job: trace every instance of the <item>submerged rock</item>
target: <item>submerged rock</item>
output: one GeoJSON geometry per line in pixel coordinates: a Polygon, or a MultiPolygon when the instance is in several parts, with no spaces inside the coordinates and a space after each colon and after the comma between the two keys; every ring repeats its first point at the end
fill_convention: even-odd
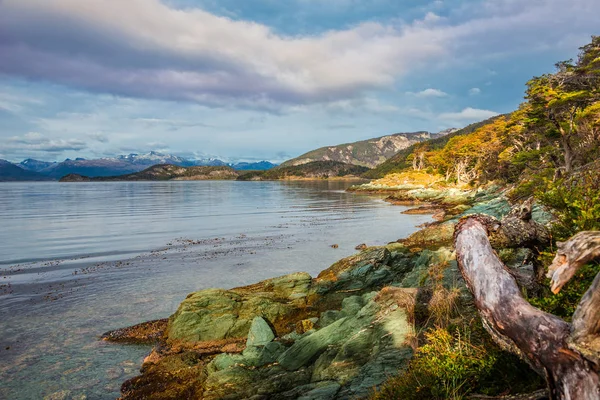
{"type": "Polygon", "coordinates": [[[161,319],[159,320],[150,321],[126,328],[122,328],[107,332],[101,335],[102,340],[116,342],[138,344],[149,343],[153,343],[159,340],[163,335],[168,323],[168,319],[161,319]]]}

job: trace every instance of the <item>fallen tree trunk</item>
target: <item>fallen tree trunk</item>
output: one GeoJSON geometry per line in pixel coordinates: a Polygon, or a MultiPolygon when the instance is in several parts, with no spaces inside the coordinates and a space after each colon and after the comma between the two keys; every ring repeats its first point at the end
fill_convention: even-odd
{"type": "Polygon", "coordinates": [[[474,296],[476,305],[486,328],[500,346],[519,355],[546,379],[551,399],[591,400],[600,398],[600,378],[595,364],[586,358],[579,352],[569,347],[569,341],[572,326],[556,316],[544,312],[534,307],[524,299],[514,278],[495,253],[488,238],[489,219],[484,216],[472,216],[464,219],[457,225],[455,233],[455,245],[458,264],[468,286],[474,296]]]}
{"type": "MultiPolygon", "coordinates": [[[[551,278],[551,290],[557,294],[562,288],[575,274],[580,268],[591,261],[600,257],[600,232],[594,231],[585,231],[577,234],[567,241],[557,243],[558,250],[553,262],[549,267],[547,277],[551,278]]],[[[578,351],[597,365],[600,365],[600,273],[594,280],[590,287],[582,298],[573,316],[572,331],[569,343],[570,347],[578,351]]]]}

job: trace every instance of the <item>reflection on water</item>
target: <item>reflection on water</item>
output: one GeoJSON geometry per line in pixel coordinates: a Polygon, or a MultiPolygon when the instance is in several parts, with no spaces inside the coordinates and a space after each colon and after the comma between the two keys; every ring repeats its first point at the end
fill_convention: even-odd
{"type": "Polygon", "coordinates": [[[314,275],[338,259],[351,254],[358,243],[382,244],[405,236],[430,217],[401,215],[402,209],[370,197],[346,193],[347,182],[136,182],[63,184],[53,183],[9,183],[0,185],[0,376],[0,398],[35,399],[58,393],[68,398],[106,399],[118,397],[120,383],[135,374],[148,350],[145,346],[122,346],[98,341],[97,336],[108,330],[170,315],[188,292],[209,287],[233,287],[296,271],[306,271],[314,275]]]}

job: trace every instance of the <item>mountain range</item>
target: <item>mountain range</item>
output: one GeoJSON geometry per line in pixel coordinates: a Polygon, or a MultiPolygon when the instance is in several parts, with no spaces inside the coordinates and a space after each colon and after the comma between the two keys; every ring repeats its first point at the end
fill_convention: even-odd
{"type": "Polygon", "coordinates": [[[34,171],[24,169],[5,160],[0,160],[0,182],[15,181],[36,181],[53,180],[49,177],[34,171]]]}
{"type": "Polygon", "coordinates": [[[442,138],[455,133],[458,129],[449,129],[436,133],[423,131],[393,134],[356,142],[324,147],[311,151],[285,162],[279,166],[268,161],[230,163],[214,158],[208,158],[191,160],[177,156],[153,151],[143,154],[132,153],[111,158],[89,159],[80,158],[70,159],[60,162],[50,162],[28,159],[16,164],[3,160],[0,166],[0,181],[37,180],[56,180],[71,174],[84,176],[89,178],[100,177],[112,177],[121,175],[134,174],[153,166],[167,164],[182,167],[209,166],[214,167],[230,167],[235,170],[246,171],[266,171],[272,169],[294,167],[316,162],[333,162],[368,168],[374,168],[383,164],[403,150],[423,141],[442,138]]]}
{"type": "Polygon", "coordinates": [[[280,167],[296,166],[316,161],[334,161],[371,168],[373,168],[382,163],[400,151],[416,143],[441,137],[456,131],[457,129],[452,128],[436,133],[432,133],[424,131],[403,133],[398,133],[361,141],[333,146],[327,146],[314,150],[282,163],[280,167]]]}
{"type": "Polygon", "coordinates": [[[115,176],[136,173],[154,165],[167,164],[185,167],[200,166],[226,166],[238,170],[267,170],[277,165],[267,161],[230,163],[214,158],[191,160],[168,154],[151,151],[145,154],[139,154],[133,153],[112,158],[88,159],[79,158],[66,160],[62,162],[49,162],[32,159],[27,159],[17,164],[11,163],[5,160],[1,160],[0,167],[0,181],[39,180],[57,180],[64,176],[71,174],[82,175],[88,177],[100,177],[115,176]]]}

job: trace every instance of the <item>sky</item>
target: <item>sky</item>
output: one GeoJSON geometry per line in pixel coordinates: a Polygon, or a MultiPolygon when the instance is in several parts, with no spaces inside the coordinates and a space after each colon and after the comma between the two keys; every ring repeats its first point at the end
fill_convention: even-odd
{"type": "Polygon", "coordinates": [[[0,0],[0,158],[16,161],[29,157],[49,161],[75,157],[96,158],[155,150],[191,158],[211,156],[231,160],[261,160],[282,161],[318,147],[356,141],[399,132],[436,131],[468,124],[516,109],[522,101],[526,80],[552,71],[557,61],[573,58],[599,29],[600,1],[596,0],[181,0],[0,0]]]}

